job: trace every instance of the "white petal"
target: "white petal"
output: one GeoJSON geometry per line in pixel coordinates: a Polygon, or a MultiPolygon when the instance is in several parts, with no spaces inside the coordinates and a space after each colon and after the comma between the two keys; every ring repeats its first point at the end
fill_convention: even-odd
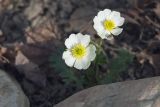
{"type": "Polygon", "coordinates": [[[104,29],[102,25],[100,24],[94,24],[93,26],[96,31],[98,32],[102,32],[104,29]]]}
{"type": "Polygon", "coordinates": [[[76,60],[74,66],[76,68],[80,70],[82,69],[83,63],[82,64],[81,60],[76,60]]]}
{"type": "Polygon", "coordinates": [[[98,35],[103,39],[104,39],[111,34],[111,33],[105,30],[101,31],[103,32],[98,32],[98,35]]]}
{"type": "Polygon", "coordinates": [[[109,17],[110,20],[111,18],[111,20],[117,17],[120,17],[120,12],[114,11],[112,11],[109,17]]]}
{"type": "Polygon", "coordinates": [[[78,43],[78,40],[76,34],[72,34],[69,36],[70,37],[65,40],[65,45],[68,49],[72,48],[73,45],[78,43]]]}
{"type": "Polygon", "coordinates": [[[94,45],[90,44],[87,48],[87,54],[83,59],[77,60],[75,62],[74,67],[80,70],[83,69],[87,69],[90,65],[92,60],[93,61],[95,59],[96,55],[96,47],[94,45]]]}
{"type": "Polygon", "coordinates": [[[64,51],[62,57],[64,59],[68,58],[70,55],[71,54],[70,51],[64,51]]]}
{"type": "MultiPolygon", "coordinates": [[[[103,23],[98,20],[97,19],[99,18],[95,18],[93,28],[94,26],[94,29],[98,32],[103,32],[101,31],[105,30],[103,24],[103,23]]],[[[96,17],[97,17],[97,16],[96,15],[96,17]]]]}
{"type": "Polygon", "coordinates": [[[104,10],[97,13],[99,14],[96,16],[98,16],[98,20],[101,21],[103,21],[109,17],[111,13],[111,10],[107,9],[104,10]]]}
{"type": "Polygon", "coordinates": [[[84,35],[80,33],[77,34],[77,38],[79,42],[80,43],[84,45],[84,46],[88,46],[90,42],[90,36],[88,35],[84,35]]]}
{"type": "Polygon", "coordinates": [[[117,27],[118,26],[122,26],[124,23],[125,19],[122,17],[117,17],[113,19],[117,27]]]}
{"type": "Polygon", "coordinates": [[[106,32],[104,28],[101,24],[94,24],[93,28],[94,26],[94,28],[97,32],[99,36],[103,39],[105,38],[105,34],[104,33],[106,32]]]}
{"type": "Polygon", "coordinates": [[[74,67],[80,70],[81,69],[87,69],[90,65],[92,60],[93,61],[95,59],[96,55],[96,47],[94,45],[90,44],[87,48],[87,54],[84,58],[80,60],[76,60],[76,61],[74,65],[74,67]]]}
{"type": "Polygon", "coordinates": [[[112,40],[114,38],[113,35],[108,35],[110,36],[106,36],[107,41],[108,40],[112,40]]]}
{"type": "Polygon", "coordinates": [[[76,60],[75,65],[74,63],[74,67],[80,70],[83,69],[87,69],[89,67],[90,63],[90,61],[86,58],[84,58],[80,60],[76,60]]]}
{"type": "Polygon", "coordinates": [[[86,69],[90,66],[91,62],[89,61],[84,65],[83,69],[86,69]]]}
{"type": "Polygon", "coordinates": [[[63,56],[62,54],[62,58],[66,61],[65,62],[68,66],[72,67],[75,62],[75,58],[73,57],[72,56],[70,51],[64,51],[63,56]]]}
{"type": "Polygon", "coordinates": [[[88,52],[87,58],[88,60],[93,61],[95,59],[96,55],[96,47],[94,45],[90,44],[87,48],[87,54],[88,52]]]}
{"type": "Polygon", "coordinates": [[[117,29],[113,29],[111,32],[112,34],[116,36],[120,34],[123,30],[122,28],[115,28],[117,29]]]}
{"type": "Polygon", "coordinates": [[[93,28],[94,26],[94,28],[97,32],[98,35],[103,39],[107,38],[105,37],[111,34],[111,32],[104,29],[104,25],[103,27],[102,23],[94,23],[93,28]]]}
{"type": "Polygon", "coordinates": [[[98,18],[98,16],[95,16],[93,20],[94,24],[100,24],[101,22],[98,18]]]}

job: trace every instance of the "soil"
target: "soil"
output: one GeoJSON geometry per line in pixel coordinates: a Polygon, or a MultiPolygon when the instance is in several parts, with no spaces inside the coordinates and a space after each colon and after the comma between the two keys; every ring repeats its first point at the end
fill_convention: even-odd
{"type": "Polygon", "coordinates": [[[11,74],[11,75],[15,77],[22,87],[25,93],[28,97],[30,101],[32,107],[52,107],[69,96],[80,90],[75,88],[74,84],[65,84],[62,80],[57,71],[52,68],[49,60],[52,53],[56,53],[58,46],[63,44],[64,40],[70,35],[68,34],[81,32],[93,35],[93,39],[98,37],[92,26],[91,21],[98,11],[103,9],[108,8],[119,11],[123,14],[122,15],[126,20],[123,33],[117,37],[115,37],[114,41],[105,41],[106,54],[107,53],[111,54],[115,52],[114,47],[127,49],[135,55],[133,63],[128,66],[127,72],[125,72],[121,75],[121,79],[116,81],[121,81],[138,79],[150,77],[159,76],[160,74],[160,0],[140,0],[142,1],[134,0],[85,0],[0,0],[0,68],[11,74]]]}

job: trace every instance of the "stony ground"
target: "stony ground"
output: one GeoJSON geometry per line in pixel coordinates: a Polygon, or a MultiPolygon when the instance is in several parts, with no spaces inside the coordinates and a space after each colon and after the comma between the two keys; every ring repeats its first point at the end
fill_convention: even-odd
{"type": "Polygon", "coordinates": [[[72,84],[64,85],[61,78],[54,69],[55,68],[50,67],[49,57],[54,53],[56,48],[63,43],[64,39],[72,32],[78,33],[77,32],[87,33],[92,35],[96,38],[98,38],[92,26],[92,20],[99,10],[106,8],[108,8],[120,11],[125,18],[126,18],[126,22],[124,26],[124,32],[120,36],[115,38],[115,41],[105,41],[106,52],[111,55],[115,52],[115,48],[122,47],[126,48],[135,55],[134,61],[129,67],[127,71],[129,71],[122,74],[120,81],[136,79],[156,76],[160,75],[160,0],[140,0],[142,1],[134,0],[0,0],[0,68],[5,69],[7,72],[12,74],[19,82],[24,90],[26,94],[30,99],[31,107],[51,107],[55,104],[61,101],[67,97],[78,91],[72,84]]]}
{"type": "Polygon", "coordinates": [[[120,82],[107,85],[100,85],[86,89],[75,94],[65,100],[54,106],[55,107],[159,107],[160,103],[160,98],[159,94],[160,84],[159,86],[160,78],[158,77],[154,77],[150,78],[137,80],[128,81],[124,82],[120,82]]]}

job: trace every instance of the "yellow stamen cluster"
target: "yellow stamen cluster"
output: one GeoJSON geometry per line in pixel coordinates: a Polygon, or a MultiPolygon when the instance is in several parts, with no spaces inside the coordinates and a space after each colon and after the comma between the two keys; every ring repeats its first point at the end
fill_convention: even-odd
{"type": "Polygon", "coordinates": [[[114,21],[110,20],[105,20],[103,23],[105,29],[109,31],[113,30],[116,26],[115,25],[114,21]]]}
{"type": "Polygon", "coordinates": [[[84,57],[86,54],[86,49],[84,45],[80,44],[77,44],[73,46],[71,50],[72,56],[76,58],[76,59],[80,59],[84,57]]]}

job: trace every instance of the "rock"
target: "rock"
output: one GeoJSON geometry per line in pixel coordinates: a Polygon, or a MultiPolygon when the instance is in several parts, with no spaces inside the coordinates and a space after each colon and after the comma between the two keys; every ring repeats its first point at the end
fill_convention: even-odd
{"type": "Polygon", "coordinates": [[[108,85],[101,85],[90,88],[80,92],[74,95],[62,102],[54,106],[55,107],[160,107],[160,77],[156,77],[152,78],[139,80],[130,81],[115,83],[108,85]]]}
{"type": "Polygon", "coordinates": [[[0,70],[0,107],[29,107],[29,102],[27,98],[24,94],[21,88],[17,82],[11,77],[6,73],[4,71],[0,70]]]}
{"type": "Polygon", "coordinates": [[[153,107],[159,107],[160,103],[160,97],[158,97],[155,101],[153,105],[153,107]]]}

